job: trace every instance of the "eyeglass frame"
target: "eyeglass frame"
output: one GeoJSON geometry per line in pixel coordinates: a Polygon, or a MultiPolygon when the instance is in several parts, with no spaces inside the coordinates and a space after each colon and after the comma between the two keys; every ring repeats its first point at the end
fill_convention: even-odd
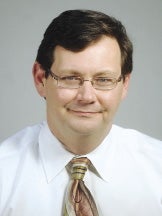
{"type": "Polygon", "coordinates": [[[78,89],[82,86],[83,86],[85,81],[88,81],[92,83],[90,84],[94,87],[92,88],[103,91],[111,90],[115,88],[116,88],[116,87],[119,81],[120,83],[122,79],[124,79],[123,75],[122,74],[117,78],[111,78],[111,77],[108,79],[112,79],[114,82],[114,87],[113,85],[110,89],[110,87],[106,89],[98,88],[94,86],[94,80],[96,79],[91,78],[93,79],[85,79],[79,76],[75,76],[74,74],[74,77],[79,78],[77,79],[81,81],[80,82],[79,86],[74,88],[59,86],[59,80],[60,80],[64,77],[64,78],[69,76],[66,76],[61,77],[52,72],[50,69],[47,69],[48,72],[51,77],[57,81],[57,86],[62,88],[69,89],[78,89]]]}

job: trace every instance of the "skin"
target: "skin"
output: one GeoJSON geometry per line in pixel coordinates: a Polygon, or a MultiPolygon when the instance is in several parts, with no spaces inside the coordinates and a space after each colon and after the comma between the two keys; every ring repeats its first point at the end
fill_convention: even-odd
{"type": "MultiPolygon", "coordinates": [[[[109,132],[112,126],[113,119],[121,101],[125,98],[128,90],[128,86],[130,78],[130,74],[126,76],[125,81],[119,82],[115,88],[111,90],[105,91],[94,89],[89,81],[84,82],[84,85],[78,89],[66,89],[58,87],[55,80],[50,76],[46,79],[44,75],[44,71],[39,63],[35,62],[33,69],[34,82],[38,92],[41,96],[46,98],[47,114],[47,121],[50,129],[55,136],[60,140],[67,150],[76,154],[86,154],[94,150],[102,141],[109,132]]],[[[60,46],[56,46],[54,53],[54,60],[51,69],[56,75],[61,76],[67,74],[76,73],[85,79],[90,79],[98,74],[105,74],[109,73],[111,77],[119,78],[121,71],[121,54],[119,46],[116,40],[107,36],[103,36],[101,39],[94,43],[93,43],[82,51],[78,52],[74,52],[67,50],[60,46]]]]}

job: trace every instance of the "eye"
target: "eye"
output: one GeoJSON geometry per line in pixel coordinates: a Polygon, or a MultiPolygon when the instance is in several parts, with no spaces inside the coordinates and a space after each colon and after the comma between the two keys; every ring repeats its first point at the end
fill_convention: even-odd
{"type": "Polygon", "coordinates": [[[66,81],[75,81],[81,79],[79,77],[75,76],[64,76],[66,77],[61,77],[61,80],[66,81]]]}
{"type": "Polygon", "coordinates": [[[98,84],[105,85],[109,85],[113,83],[113,79],[112,78],[104,77],[97,77],[99,78],[95,78],[95,83],[98,84]]]}

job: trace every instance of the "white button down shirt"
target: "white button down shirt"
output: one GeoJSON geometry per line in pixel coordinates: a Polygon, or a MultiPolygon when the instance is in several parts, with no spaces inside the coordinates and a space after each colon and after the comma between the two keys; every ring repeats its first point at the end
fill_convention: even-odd
{"type": "MultiPolygon", "coordinates": [[[[142,134],[134,130],[124,129],[117,126],[113,125],[111,131],[101,144],[92,152],[86,155],[91,161],[95,170],[87,170],[84,180],[86,185],[90,190],[96,202],[100,216],[162,216],[162,142],[142,134]]],[[[53,136],[48,127],[47,122],[36,126],[29,127],[17,133],[17,134],[3,142],[0,146],[0,216],[62,216],[64,195],[70,178],[67,171],[66,166],[71,159],[76,156],[64,149],[63,145],[53,136]]]]}

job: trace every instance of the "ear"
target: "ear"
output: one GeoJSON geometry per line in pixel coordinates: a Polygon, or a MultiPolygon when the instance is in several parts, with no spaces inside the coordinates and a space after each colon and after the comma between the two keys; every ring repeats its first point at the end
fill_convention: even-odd
{"type": "Polygon", "coordinates": [[[33,73],[34,83],[37,90],[37,91],[41,97],[45,97],[46,93],[45,95],[45,85],[46,83],[45,72],[41,66],[38,62],[35,62],[33,66],[32,73],[33,73]]]}
{"type": "Polygon", "coordinates": [[[130,72],[129,75],[128,73],[125,77],[125,80],[123,82],[123,86],[122,99],[126,99],[125,98],[127,95],[128,90],[131,76],[130,72]]]}

